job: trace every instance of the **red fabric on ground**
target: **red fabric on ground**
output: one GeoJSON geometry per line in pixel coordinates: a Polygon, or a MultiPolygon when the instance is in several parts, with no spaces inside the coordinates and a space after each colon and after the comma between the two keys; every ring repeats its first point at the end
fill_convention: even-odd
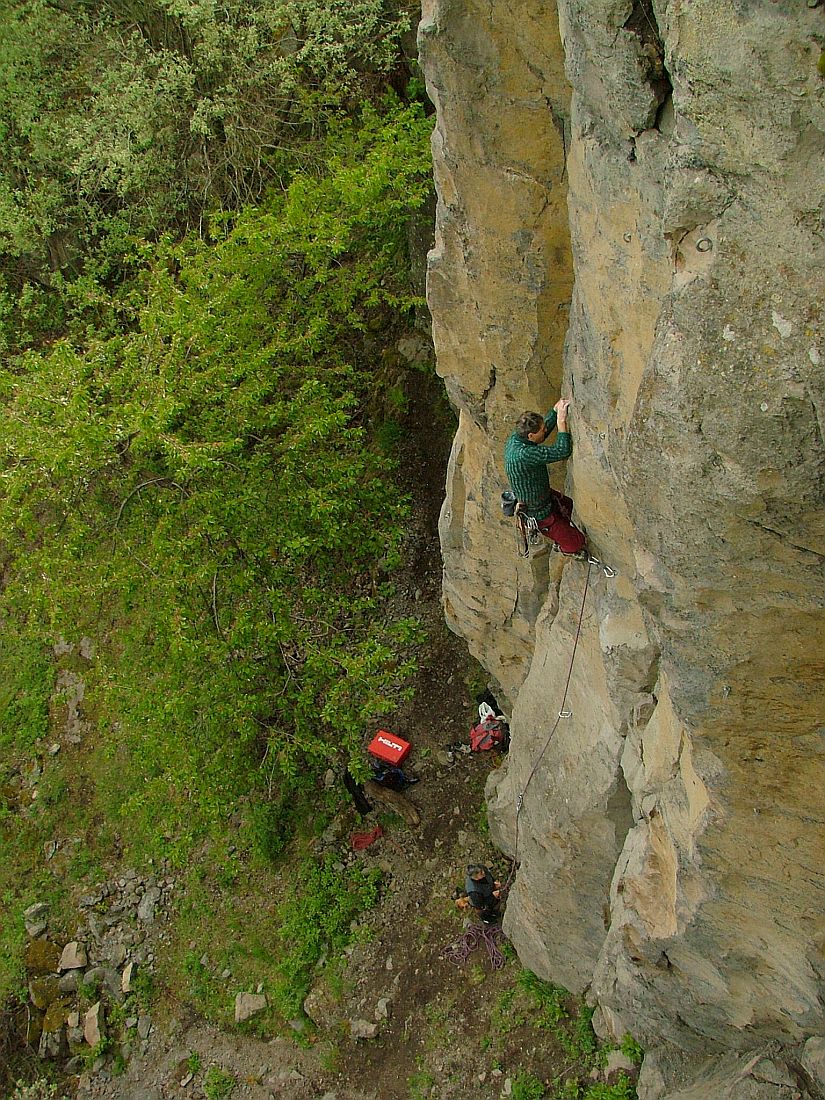
{"type": "Polygon", "coordinates": [[[375,828],[368,832],[352,834],[351,843],[353,850],[358,851],[366,848],[383,835],[383,828],[378,824],[375,828]]]}

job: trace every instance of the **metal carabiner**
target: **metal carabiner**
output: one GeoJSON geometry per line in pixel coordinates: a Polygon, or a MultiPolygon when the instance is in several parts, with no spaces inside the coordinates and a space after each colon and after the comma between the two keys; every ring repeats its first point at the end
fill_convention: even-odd
{"type": "Polygon", "coordinates": [[[572,711],[568,709],[563,709],[559,711],[558,716],[561,719],[566,719],[572,717],[572,711]]]}
{"type": "Polygon", "coordinates": [[[596,566],[602,569],[604,576],[609,579],[615,578],[618,572],[593,555],[588,555],[588,566],[596,566]]]}

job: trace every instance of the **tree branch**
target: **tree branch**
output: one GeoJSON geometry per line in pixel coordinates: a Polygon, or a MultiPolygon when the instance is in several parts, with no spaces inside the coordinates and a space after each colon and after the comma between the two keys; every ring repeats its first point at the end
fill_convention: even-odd
{"type": "Polygon", "coordinates": [[[221,640],[225,642],[225,637],[219,622],[217,607],[217,577],[219,566],[215,570],[212,581],[212,607],[213,617],[217,632],[221,640]]]}
{"type": "Polygon", "coordinates": [[[121,503],[115,523],[115,528],[118,527],[126,506],[134,496],[144,488],[154,484],[163,484],[165,487],[174,488],[183,493],[183,488],[175,482],[170,481],[165,477],[158,478],[150,479],[139,484],[131,491],[121,503]]]}

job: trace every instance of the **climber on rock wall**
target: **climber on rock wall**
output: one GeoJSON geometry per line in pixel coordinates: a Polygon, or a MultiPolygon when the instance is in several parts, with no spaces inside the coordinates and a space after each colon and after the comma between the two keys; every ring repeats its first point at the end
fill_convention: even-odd
{"type": "Polygon", "coordinates": [[[548,464],[568,458],[572,451],[572,442],[567,420],[569,399],[560,399],[545,418],[536,412],[524,412],[519,418],[515,430],[507,440],[504,451],[504,466],[511,488],[519,503],[518,509],[536,521],[540,533],[555,543],[563,554],[575,555],[585,550],[586,536],[571,522],[573,500],[550,487],[548,464]],[[546,438],[556,427],[558,431],[556,441],[550,445],[545,445],[546,438]]]}

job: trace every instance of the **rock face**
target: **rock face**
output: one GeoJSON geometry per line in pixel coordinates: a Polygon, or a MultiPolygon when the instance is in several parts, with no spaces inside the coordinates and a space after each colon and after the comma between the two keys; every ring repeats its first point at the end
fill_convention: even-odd
{"type": "MultiPolygon", "coordinates": [[[[425,0],[418,42],[438,121],[433,143],[439,212],[427,283],[439,369],[460,416],[441,521],[445,612],[511,702],[513,743],[508,769],[496,771],[489,792],[494,837],[520,864],[504,923],[525,965],[595,999],[607,1031],[632,1031],[651,1052],[670,1043],[689,1057],[719,1056],[695,1080],[738,1079],[726,1096],[755,1095],[752,1051],[770,1042],[783,1051],[823,1033],[823,869],[825,865],[822,613],[825,542],[822,343],[825,21],[821,7],[769,2],[650,0],[492,0],[425,0]],[[573,398],[574,457],[553,478],[564,478],[595,552],[619,571],[616,579],[545,551],[520,560],[499,506],[502,446],[520,410],[549,408],[561,392],[573,398]]],[[[639,1091],[649,1100],[675,1092],[666,1057],[651,1057],[639,1091]]],[[[679,1095],[693,1095],[682,1067],[679,1095]]]]}

